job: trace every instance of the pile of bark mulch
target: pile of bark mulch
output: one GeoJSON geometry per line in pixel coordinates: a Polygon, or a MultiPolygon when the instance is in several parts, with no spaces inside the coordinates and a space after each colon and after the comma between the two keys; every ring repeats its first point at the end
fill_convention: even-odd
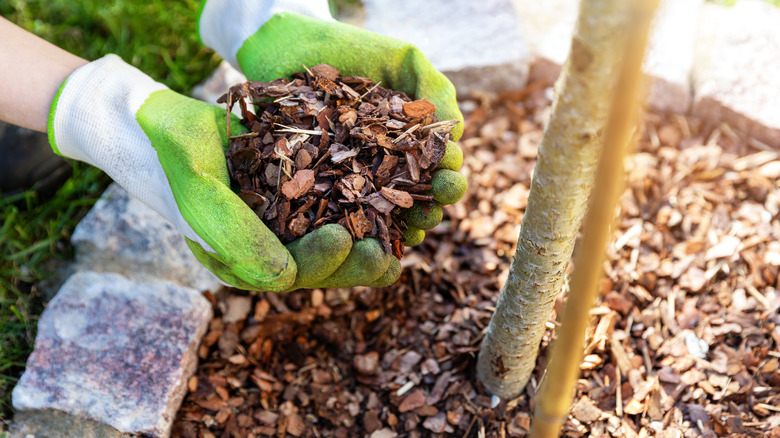
{"type": "MultiPolygon", "coordinates": [[[[463,103],[466,121],[464,174],[469,178],[469,191],[460,203],[445,208],[445,220],[402,260],[404,270],[397,284],[383,289],[362,288],[315,290],[251,296],[232,289],[210,295],[216,314],[200,349],[201,362],[176,420],[173,436],[190,437],[387,437],[404,436],[523,437],[529,430],[533,396],[543,376],[541,356],[535,374],[520,398],[497,404],[475,380],[476,354],[511,259],[525,206],[536,153],[550,106],[544,88],[534,85],[528,90],[500,95],[481,94],[463,103]]],[[[778,152],[723,125],[711,125],[688,116],[647,114],[639,152],[629,160],[629,188],[622,199],[622,214],[611,245],[603,298],[595,309],[572,411],[564,426],[564,436],[663,437],[780,436],[780,295],[777,290],[780,261],[780,201],[778,152]]],[[[542,356],[555,326],[552,317],[542,344],[542,356]]]]}

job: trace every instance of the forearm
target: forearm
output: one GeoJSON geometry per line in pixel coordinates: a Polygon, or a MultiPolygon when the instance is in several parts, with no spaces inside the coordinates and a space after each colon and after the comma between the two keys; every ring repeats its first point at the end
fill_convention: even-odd
{"type": "Polygon", "coordinates": [[[49,111],[52,101],[60,86],[75,69],[88,62],[22,29],[4,18],[0,17],[0,120],[41,132],[46,132],[49,111]]]}

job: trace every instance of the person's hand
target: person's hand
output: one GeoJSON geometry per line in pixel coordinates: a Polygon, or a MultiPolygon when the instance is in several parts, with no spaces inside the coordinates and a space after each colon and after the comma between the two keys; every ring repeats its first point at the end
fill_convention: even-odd
{"type": "MultiPolygon", "coordinates": [[[[306,66],[326,63],[338,68],[342,76],[365,76],[382,83],[384,87],[402,91],[416,99],[425,98],[435,104],[437,117],[441,120],[464,120],[456,102],[454,87],[448,79],[434,68],[425,56],[413,45],[355,27],[333,21],[328,12],[326,2],[310,1],[260,1],[246,6],[241,16],[231,15],[231,1],[211,1],[205,4],[200,21],[200,33],[204,42],[241,69],[250,80],[268,81],[300,71],[306,66]],[[284,10],[295,10],[312,16],[298,15],[284,10]]],[[[405,243],[410,246],[418,245],[424,238],[426,230],[434,227],[442,220],[442,210],[440,206],[456,202],[464,195],[467,185],[465,178],[457,172],[463,161],[462,151],[454,142],[449,141],[445,155],[431,181],[435,203],[423,205],[417,203],[407,211],[405,218],[409,228],[404,232],[405,243]]],[[[355,272],[372,269],[371,258],[354,255],[356,263],[355,272]]],[[[382,278],[391,284],[401,271],[396,259],[382,278]]],[[[452,139],[456,141],[464,130],[461,122],[452,132],[452,139]]],[[[379,247],[379,243],[371,239],[363,239],[372,243],[360,245],[379,247]]],[[[332,282],[332,286],[340,286],[339,282],[332,282]]]]}
{"type": "MultiPolygon", "coordinates": [[[[393,274],[391,283],[401,273],[398,260],[386,253],[378,242],[353,242],[348,230],[338,225],[324,226],[283,247],[280,241],[239,197],[231,191],[226,166],[225,151],[229,142],[226,136],[226,110],[166,90],[151,94],[136,115],[136,119],[150,140],[168,179],[181,214],[208,246],[188,238],[187,243],[198,260],[224,281],[241,288],[265,291],[285,291],[313,287],[345,287],[355,285],[387,285],[387,275],[393,274]]],[[[232,114],[231,135],[247,131],[232,114]]]]}
{"type": "MultiPolygon", "coordinates": [[[[372,248],[361,252],[373,257],[374,270],[359,276],[353,275],[349,256],[352,245],[351,236],[340,227],[326,226],[288,245],[289,251],[243,201],[231,190],[225,157],[227,139],[225,110],[175,93],[112,54],[82,67],[69,76],[52,103],[48,131],[53,149],[61,155],[87,162],[100,168],[131,193],[171,222],[187,238],[187,243],[199,261],[224,282],[240,288],[267,291],[283,291],[353,281],[365,284],[377,281],[388,269],[392,257],[372,248]],[[302,266],[296,265],[295,259],[302,261],[302,266]]],[[[235,117],[230,125],[234,135],[244,130],[235,117]]]]}
{"type": "MultiPolygon", "coordinates": [[[[168,180],[181,215],[197,234],[195,239],[187,239],[188,245],[198,260],[224,281],[237,287],[266,291],[288,291],[300,288],[371,284],[384,285],[388,281],[378,278],[387,272],[394,273],[393,282],[400,273],[400,265],[390,268],[394,258],[373,242],[353,242],[347,230],[339,225],[326,225],[284,247],[279,240],[241,199],[231,191],[224,152],[229,142],[226,136],[226,110],[166,90],[151,93],[136,114],[136,119],[151,142],[168,180]],[[359,269],[364,263],[370,268],[359,269]],[[360,261],[354,258],[360,253],[360,261]]],[[[231,136],[247,131],[232,114],[231,136]]]]}
{"type": "MultiPolygon", "coordinates": [[[[109,55],[74,71],[61,87],[52,104],[48,130],[51,144],[56,153],[94,165],[103,170],[130,193],[165,217],[183,234],[198,260],[224,282],[241,288],[263,290],[285,290],[293,284],[296,274],[296,262],[277,238],[230,189],[224,149],[227,142],[226,110],[175,93],[114,55],[109,55]]],[[[241,123],[230,123],[237,133],[241,123]]]]}

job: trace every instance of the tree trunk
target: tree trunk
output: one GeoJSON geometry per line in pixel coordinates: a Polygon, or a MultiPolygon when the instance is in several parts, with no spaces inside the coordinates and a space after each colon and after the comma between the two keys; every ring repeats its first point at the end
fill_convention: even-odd
{"type": "Polygon", "coordinates": [[[625,22],[625,1],[582,0],[569,56],[557,83],[551,118],[542,139],[515,256],[482,345],[478,361],[478,377],[490,393],[505,398],[513,398],[522,392],[534,368],[541,338],[556,298],[561,290],[576,237],[584,215],[603,143],[602,133],[607,118],[616,67],[623,43],[621,36],[625,22]]]}
{"type": "MultiPolygon", "coordinates": [[[[651,21],[659,0],[634,0],[628,3],[632,6],[626,43],[616,84],[604,136],[604,146],[593,188],[594,193],[591,198],[575,260],[568,299],[561,318],[562,323],[550,351],[545,380],[535,398],[534,418],[530,438],[557,438],[569,411],[576,381],[579,375],[586,332],[591,320],[590,310],[599,294],[599,282],[603,276],[603,262],[606,257],[606,249],[618,199],[623,190],[624,170],[623,163],[627,152],[633,149],[630,134],[636,123],[643,78],[641,68],[651,21]]],[[[625,0],[609,0],[616,3],[625,0]]]]}

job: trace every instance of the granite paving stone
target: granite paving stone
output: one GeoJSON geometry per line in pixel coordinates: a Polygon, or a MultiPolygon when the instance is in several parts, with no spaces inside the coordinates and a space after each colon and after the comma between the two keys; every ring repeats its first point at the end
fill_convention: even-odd
{"type": "Polygon", "coordinates": [[[90,420],[107,425],[123,433],[141,433],[157,437],[168,436],[173,419],[186,391],[186,381],[192,374],[197,364],[197,347],[212,315],[212,307],[199,291],[169,282],[157,280],[133,280],[114,273],[79,272],[71,276],[47,306],[39,321],[34,351],[29,357],[26,369],[11,396],[19,428],[24,427],[20,419],[42,410],[65,413],[63,423],[72,422],[69,416],[90,420]]]}
{"type": "Polygon", "coordinates": [[[186,244],[184,238],[172,224],[114,183],[104,193],[100,199],[74,230],[71,240],[76,250],[77,269],[105,272],[117,272],[129,277],[154,277],[175,282],[199,290],[215,290],[221,287],[219,280],[197,261],[186,244]]]}

